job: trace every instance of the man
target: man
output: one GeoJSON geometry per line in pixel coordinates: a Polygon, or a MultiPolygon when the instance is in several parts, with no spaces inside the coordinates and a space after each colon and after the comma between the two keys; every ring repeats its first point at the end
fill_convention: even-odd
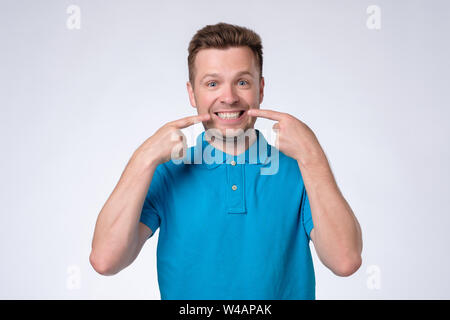
{"type": "Polygon", "coordinates": [[[312,239],[319,259],[337,276],[350,276],[361,266],[362,237],[359,223],[336,184],[324,152],[314,134],[304,123],[291,115],[273,110],[259,110],[264,94],[264,79],[262,75],[262,47],[260,37],[247,28],[221,23],[207,26],[197,32],[189,46],[189,78],[187,88],[191,105],[197,109],[198,115],[169,122],[158,130],[134,152],[116,187],[99,214],[95,230],[90,261],[96,271],[104,275],[113,275],[133,262],[147,239],[160,227],[157,254],[158,280],[162,299],[315,299],[315,279],[309,244],[312,239]],[[273,127],[278,133],[276,147],[268,145],[260,131],[253,129],[257,116],[277,121],[273,127]],[[196,145],[188,149],[181,130],[201,121],[206,130],[198,136],[196,145]],[[276,171],[262,175],[262,169],[278,161],[276,171]],[[198,154],[203,159],[196,161],[198,154]]]}

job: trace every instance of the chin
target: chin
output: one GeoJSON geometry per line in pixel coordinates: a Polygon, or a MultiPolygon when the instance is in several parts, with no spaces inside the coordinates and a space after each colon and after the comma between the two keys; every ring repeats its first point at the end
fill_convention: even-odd
{"type": "Polygon", "coordinates": [[[226,138],[232,138],[237,137],[245,133],[245,128],[223,128],[221,129],[220,129],[222,136],[224,136],[226,138]]]}
{"type": "Polygon", "coordinates": [[[221,128],[211,127],[205,128],[209,136],[213,136],[221,140],[233,140],[234,142],[234,139],[244,135],[246,133],[248,134],[247,130],[249,129],[253,130],[253,128],[251,127],[246,126],[244,127],[235,128],[219,127],[221,128]]]}

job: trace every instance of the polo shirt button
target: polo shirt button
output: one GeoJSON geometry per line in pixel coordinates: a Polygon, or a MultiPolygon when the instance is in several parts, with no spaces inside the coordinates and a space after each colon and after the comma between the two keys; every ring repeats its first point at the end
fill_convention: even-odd
{"type": "Polygon", "coordinates": [[[231,163],[231,165],[235,166],[236,165],[236,161],[232,160],[231,163]]]}
{"type": "Polygon", "coordinates": [[[237,186],[235,185],[233,185],[232,188],[233,191],[237,190],[237,186]]]}

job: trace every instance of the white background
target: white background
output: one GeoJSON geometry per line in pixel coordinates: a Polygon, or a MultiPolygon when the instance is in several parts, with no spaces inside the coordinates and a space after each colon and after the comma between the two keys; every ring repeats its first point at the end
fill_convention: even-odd
{"type": "MultiPolygon", "coordinates": [[[[319,262],[313,248],[317,299],[449,299],[450,276],[449,239],[450,206],[449,165],[449,56],[450,4],[446,1],[151,1],[7,1],[0,2],[0,120],[1,170],[0,299],[159,299],[156,268],[156,248],[158,233],[147,242],[135,262],[115,276],[105,277],[96,273],[89,263],[90,246],[97,216],[117,182],[133,151],[165,122],[196,113],[189,103],[186,89],[188,43],[196,31],[207,24],[226,22],[249,27],[262,37],[264,50],[265,97],[261,107],[291,113],[313,129],[327,155],[339,186],[362,226],[364,245],[362,267],[349,278],[339,278],[319,262]],[[371,4],[381,8],[381,30],[369,29],[366,23],[370,16],[366,11],[371,4]],[[69,29],[67,8],[73,4],[81,9],[81,29],[69,29]]],[[[274,123],[260,118],[255,127],[269,127],[274,123]]]]}

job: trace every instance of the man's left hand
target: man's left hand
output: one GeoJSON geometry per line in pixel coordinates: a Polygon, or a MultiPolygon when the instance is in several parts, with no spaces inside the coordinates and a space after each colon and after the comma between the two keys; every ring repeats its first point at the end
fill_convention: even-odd
{"type": "Polygon", "coordinates": [[[295,117],[289,114],[266,109],[251,109],[247,112],[249,116],[266,118],[278,122],[273,125],[273,128],[277,134],[275,147],[277,148],[286,155],[297,160],[301,165],[307,165],[321,161],[326,161],[325,155],[314,133],[306,124],[295,117]]]}

